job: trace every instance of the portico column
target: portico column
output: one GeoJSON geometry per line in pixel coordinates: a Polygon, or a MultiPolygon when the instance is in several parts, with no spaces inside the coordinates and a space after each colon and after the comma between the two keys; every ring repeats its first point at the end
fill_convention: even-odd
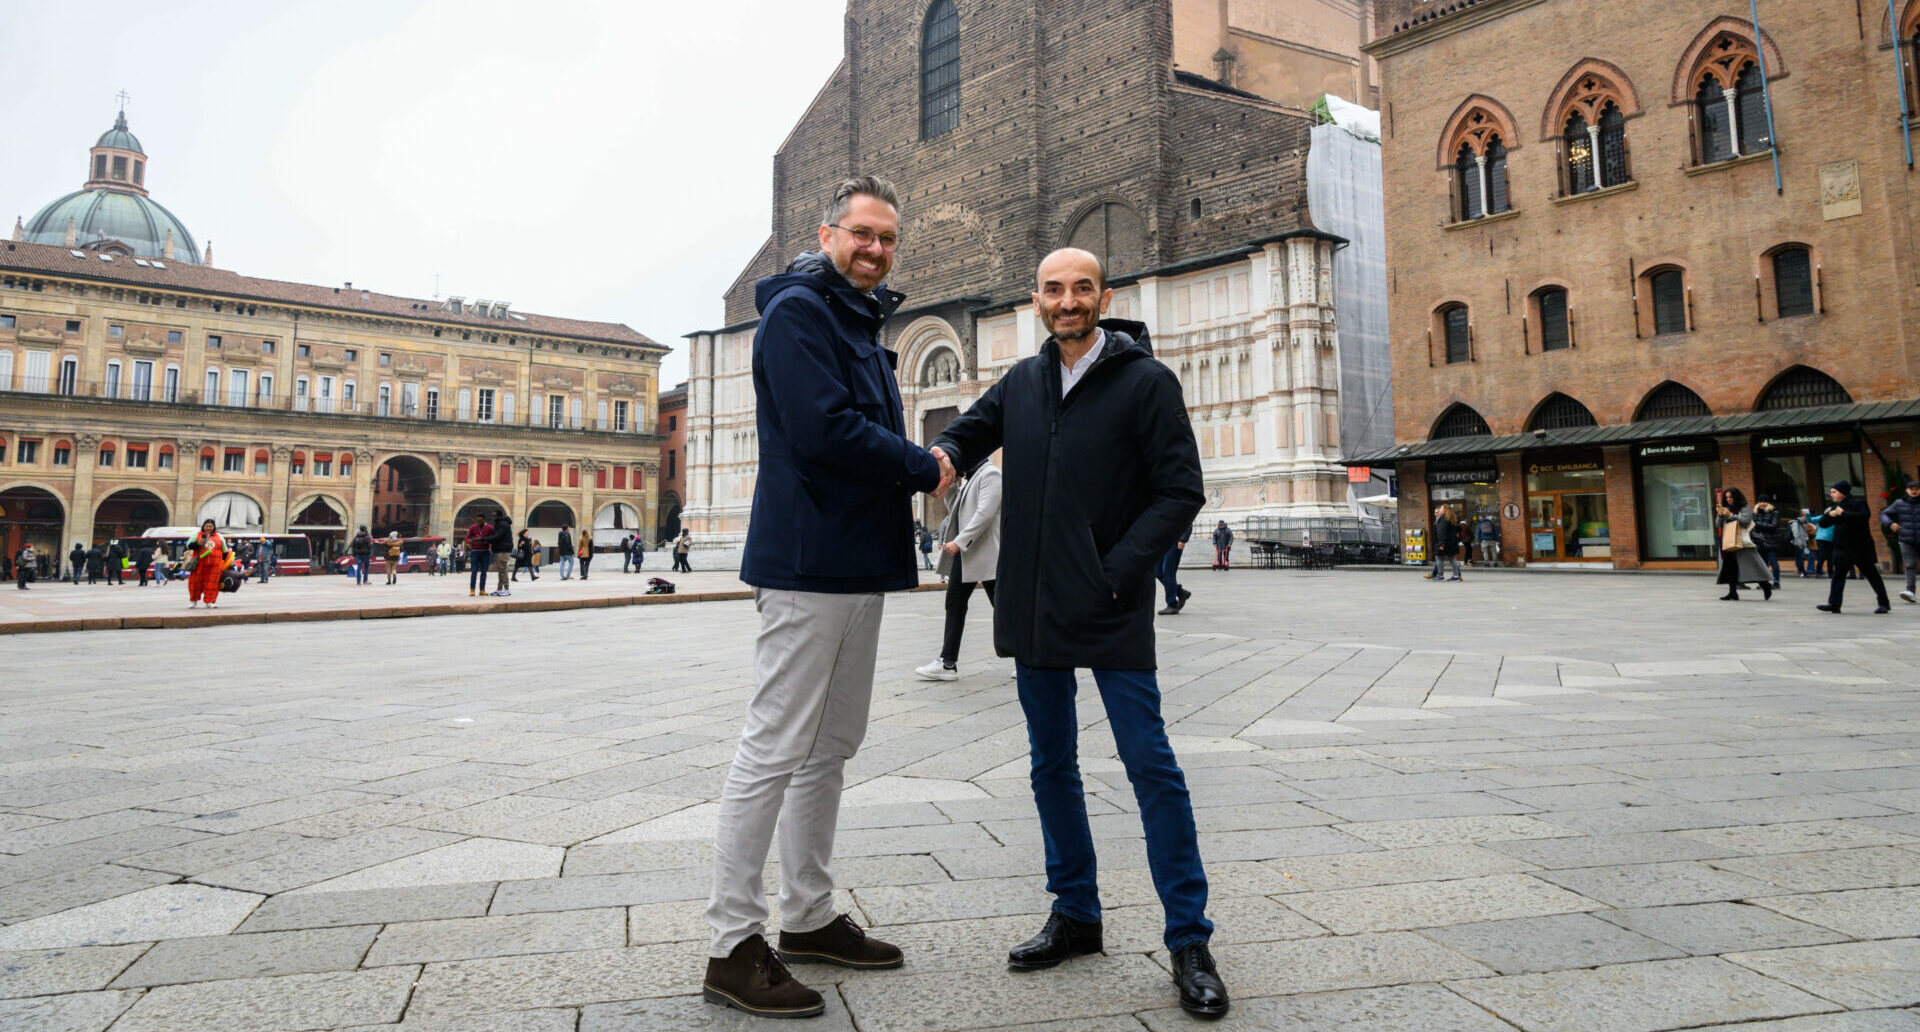
{"type": "Polygon", "coordinates": [[[266,527],[267,533],[286,534],[290,516],[290,461],[292,450],[290,446],[278,445],[270,448],[270,479],[268,513],[266,527]]]}
{"type": "Polygon", "coordinates": [[[346,533],[350,540],[362,526],[371,527],[374,486],[380,470],[375,466],[373,453],[369,451],[354,452],[357,474],[353,481],[354,494],[350,501],[353,515],[346,533]]]}
{"type": "Polygon", "coordinates": [[[68,535],[72,540],[93,543],[94,509],[94,477],[100,440],[99,435],[83,434],[75,437],[74,475],[71,502],[68,513],[68,535]]]}
{"type": "Polygon", "coordinates": [[[457,470],[458,456],[454,453],[441,451],[438,455],[438,474],[436,478],[433,495],[430,533],[452,540],[455,533],[455,513],[453,509],[453,481],[457,470]]]}
{"type": "Polygon", "coordinates": [[[600,467],[598,463],[589,459],[580,462],[582,508],[579,515],[582,532],[591,536],[595,513],[595,478],[600,467]]]}
{"type": "Polygon", "coordinates": [[[513,511],[516,519],[523,526],[528,526],[529,514],[527,510],[529,471],[533,461],[526,457],[514,457],[511,461],[511,466],[513,481],[513,511]]]}
{"type": "Polygon", "coordinates": [[[197,522],[194,504],[197,474],[202,444],[199,440],[179,439],[176,443],[176,485],[175,498],[170,522],[177,526],[193,525],[197,522]]]}

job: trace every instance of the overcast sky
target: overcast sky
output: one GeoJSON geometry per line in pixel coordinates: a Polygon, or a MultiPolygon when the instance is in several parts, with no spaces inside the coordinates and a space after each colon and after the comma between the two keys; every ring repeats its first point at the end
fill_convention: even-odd
{"type": "Polygon", "coordinates": [[[128,121],[151,158],[147,186],[213,252],[214,264],[246,274],[318,284],[344,283],[412,297],[456,295],[509,301],[520,310],[624,323],[676,349],[663,366],[663,387],[685,379],[682,333],[723,324],[721,296],[770,229],[770,158],[840,58],[844,0],[760,0],[507,3],[494,0],[390,0],[319,3],[0,1],[0,59],[9,88],[0,167],[0,212],[9,224],[83,184],[89,146],[112,122],[121,88],[131,94],[128,121]]]}

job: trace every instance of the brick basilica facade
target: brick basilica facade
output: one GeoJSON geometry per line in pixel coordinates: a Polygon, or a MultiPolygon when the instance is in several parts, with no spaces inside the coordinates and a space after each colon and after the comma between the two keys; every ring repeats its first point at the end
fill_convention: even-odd
{"type": "MultiPolygon", "coordinates": [[[[1033,0],[1022,2],[851,0],[845,14],[845,56],[774,157],[772,232],[725,296],[726,327],[691,334],[685,519],[706,546],[743,539],[756,469],[751,358],[754,284],[815,244],[823,204],[841,178],[867,172],[893,181],[901,191],[901,245],[890,285],[908,297],[888,327],[913,438],[925,445],[1014,362],[1033,354],[1046,336],[1028,302],[1035,268],[1046,252],[1071,243],[1103,256],[1116,293],[1111,314],[1148,323],[1157,355],[1181,375],[1199,434],[1209,491],[1206,521],[1259,514],[1345,515],[1346,474],[1339,464],[1341,391],[1332,270],[1341,239],[1318,229],[1309,209],[1306,168],[1314,120],[1305,108],[1329,89],[1365,97],[1371,79],[1360,50],[1363,4],[1313,4],[1320,21],[1287,20],[1292,4],[1170,0],[1033,0]],[[1297,32],[1294,40],[1273,40],[1267,31],[1297,32]]],[[[940,515],[939,502],[923,500],[930,525],[940,515]]]]}
{"type": "Polygon", "coordinates": [[[1500,523],[1505,563],[1709,566],[1715,559],[1712,493],[1725,486],[1774,497],[1789,514],[1820,503],[1834,480],[1861,484],[1875,512],[1920,455],[1920,278],[1915,231],[1920,212],[1909,117],[1920,108],[1914,65],[1920,1],[1858,5],[1852,0],[1761,1],[1758,31],[1747,5],[1688,1],[1595,5],[1566,0],[1387,0],[1378,6],[1374,55],[1381,77],[1396,445],[1353,460],[1397,467],[1407,543],[1419,546],[1436,502],[1500,523]]]}

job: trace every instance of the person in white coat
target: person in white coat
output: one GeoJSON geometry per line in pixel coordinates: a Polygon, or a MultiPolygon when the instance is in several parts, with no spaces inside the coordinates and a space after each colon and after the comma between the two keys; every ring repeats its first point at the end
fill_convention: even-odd
{"type": "Polygon", "coordinates": [[[994,601],[995,582],[999,555],[1002,478],[1000,469],[990,461],[985,461],[965,479],[942,526],[943,551],[938,569],[947,577],[944,638],[940,656],[915,670],[922,679],[950,681],[958,679],[957,658],[964,630],[969,601],[976,583],[983,587],[990,604],[994,601]]]}

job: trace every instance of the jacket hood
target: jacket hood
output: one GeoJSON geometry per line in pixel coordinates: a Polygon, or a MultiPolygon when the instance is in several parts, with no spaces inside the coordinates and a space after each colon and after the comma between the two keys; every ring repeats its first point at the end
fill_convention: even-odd
{"type": "Polygon", "coordinates": [[[763,314],[773,298],[791,286],[808,285],[824,294],[839,296],[856,310],[881,318],[891,314],[904,299],[904,295],[891,290],[883,282],[870,294],[862,293],[836,268],[830,257],[821,251],[809,250],[796,256],[783,273],[760,280],[756,285],[755,297],[756,311],[763,314]]]}

